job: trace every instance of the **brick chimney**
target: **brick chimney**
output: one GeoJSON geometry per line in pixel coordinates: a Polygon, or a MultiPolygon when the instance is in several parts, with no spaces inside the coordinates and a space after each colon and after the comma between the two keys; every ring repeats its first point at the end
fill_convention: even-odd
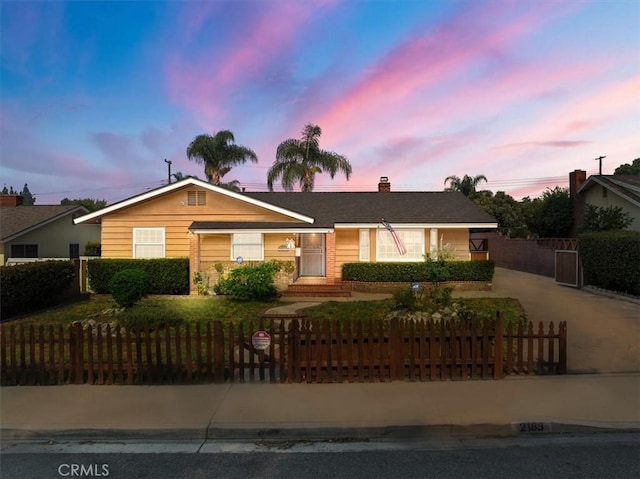
{"type": "Polygon", "coordinates": [[[12,194],[2,194],[0,197],[0,206],[10,206],[14,207],[23,205],[23,201],[24,199],[22,195],[12,194]]]}
{"type": "Polygon", "coordinates": [[[572,206],[573,218],[573,223],[571,232],[573,237],[577,236],[578,229],[582,226],[584,218],[584,211],[585,203],[583,195],[578,195],[578,190],[582,184],[586,181],[586,171],[582,170],[575,170],[569,174],[569,183],[570,197],[572,206]]]}
{"type": "Polygon", "coordinates": [[[388,177],[383,176],[382,178],[381,176],[378,185],[378,191],[381,192],[390,192],[391,190],[391,185],[389,181],[388,177]]]}

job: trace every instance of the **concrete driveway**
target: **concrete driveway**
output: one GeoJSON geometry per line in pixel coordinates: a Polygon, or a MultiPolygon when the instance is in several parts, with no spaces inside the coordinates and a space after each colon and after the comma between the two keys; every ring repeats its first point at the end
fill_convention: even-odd
{"type": "Polygon", "coordinates": [[[590,292],[556,284],[553,278],[500,268],[496,268],[492,292],[461,292],[456,296],[485,296],[517,298],[526,310],[528,319],[536,325],[541,321],[546,324],[553,321],[555,326],[561,321],[567,321],[568,341],[568,368],[570,373],[640,372],[640,305],[630,301],[598,295],[590,292]]]}

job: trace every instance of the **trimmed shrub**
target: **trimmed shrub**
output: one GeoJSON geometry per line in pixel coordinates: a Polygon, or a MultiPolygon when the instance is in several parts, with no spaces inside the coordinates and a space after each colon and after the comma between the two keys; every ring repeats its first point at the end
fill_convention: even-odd
{"type": "Polygon", "coordinates": [[[137,269],[126,269],[115,274],[110,282],[110,290],[113,298],[120,307],[128,307],[132,306],[146,295],[149,288],[149,276],[145,271],[137,269]]]}
{"type": "Polygon", "coordinates": [[[590,232],[579,235],[579,252],[582,264],[585,284],[613,291],[640,296],[640,232],[620,230],[618,231],[590,232]]]}
{"type": "Polygon", "coordinates": [[[255,266],[243,266],[231,270],[228,278],[221,278],[214,287],[215,294],[230,295],[234,300],[245,301],[262,301],[272,299],[277,296],[277,290],[274,283],[275,274],[281,270],[279,264],[272,262],[268,262],[255,266]]]}
{"type": "Polygon", "coordinates": [[[85,244],[84,251],[84,256],[100,256],[101,254],[101,242],[97,241],[90,241],[85,244]]]}
{"type": "Polygon", "coordinates": [[[189,258],[162,258],[160,259],[96,259],[88,261],[88,276],[91,289],[97,293],[106,294],[110,292],[109,284],[114,275],[118,272],[127,269],[137,269],[145,271],[149,275],[150,281],[148,294],[157,294],[180,295],[189,294],[189,258]]]}
{"type": "Polygon", "coordinates": [[[4,319],[60,304],[69,298],[75,277],[75,267],[71,261],[44,261],[12,266],[0,266],[0,318],[4,319]]]}
{"type": "Polygon", "coordinates": [[[492,281],[495,265],[493,261],[426,261],[424,262],[396,263],[344,263],[342,270],[342,280],[347,281],[378,282],[410,282],[414,281],[425,282],[452,281],[492,281]]]}

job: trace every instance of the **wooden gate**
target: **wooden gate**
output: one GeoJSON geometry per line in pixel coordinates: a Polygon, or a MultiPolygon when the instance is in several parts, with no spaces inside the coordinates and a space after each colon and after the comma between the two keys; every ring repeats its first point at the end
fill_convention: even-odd
{"type": "Polygon", "coordinates": [[[556,283],[567,286],[578,287],[580,286],[579,264],[578,250],[555,250],[555,279],[556,283]]]}

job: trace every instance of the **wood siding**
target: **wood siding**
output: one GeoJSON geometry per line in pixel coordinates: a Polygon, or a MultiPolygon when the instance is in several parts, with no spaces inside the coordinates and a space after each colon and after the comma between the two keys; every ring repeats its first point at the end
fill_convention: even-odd
{"type": "MultiPolygon", "coordinates": [[[[189,245],[188,228],[195,221],[297,222],[298,221],[287,216],[233,198],[196,187],[188,187],[113,213],[104,217],[102,223],[102,258],[131,258],[133,254],[133,228],[142,228],[165,227],[165,257],[189,257],[189,245]],[[187,206],[187,191],[206,191],[206,206],[187,206]]],[[[220,241],[206,240],[203,246],[208,250],[204,253],[208,258],[217,257],[222,253],[217,251],[221,246],[220,241]]],[[[227,234],[226,247],[225,261],[229,259],[229,235],[227,234]]]]}

